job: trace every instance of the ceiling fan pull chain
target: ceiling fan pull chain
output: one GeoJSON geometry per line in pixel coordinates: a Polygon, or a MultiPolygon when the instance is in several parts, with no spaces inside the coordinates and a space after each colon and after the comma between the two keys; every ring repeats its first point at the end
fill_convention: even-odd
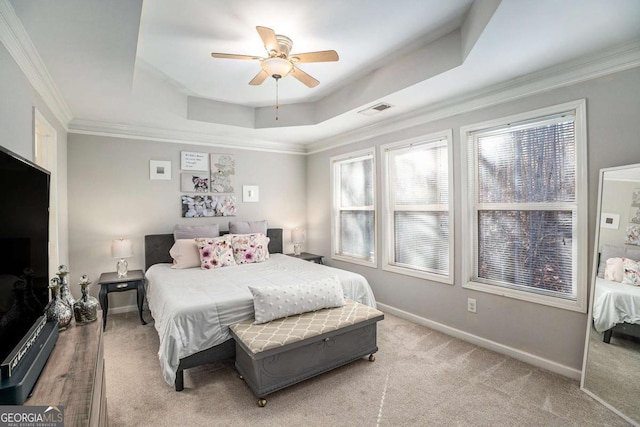
{"type": "Polygon", "coordinates": [[[279,106],[278,87],[279,79],[277,78],[275,78],[276,82],[276,107],[275,105],[276,113],[275,120],[279,120],[278,114],[279,106]]]}

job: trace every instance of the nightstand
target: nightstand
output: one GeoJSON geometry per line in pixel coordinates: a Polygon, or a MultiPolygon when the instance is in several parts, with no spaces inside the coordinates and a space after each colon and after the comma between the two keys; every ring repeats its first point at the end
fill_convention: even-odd
{"type": "Polygon", "coordinates": [[[306,252],[301,252],[301,254],[300,255],[296,255],[292,253],[286,255],[293,257],[301,259],[319,264],[324,264],[323,261],[323,257],[322,255],[318,255],[306,252]]]}
{"type": "Polygon", "coordinates": [[[103,314],[103,331],[106,326],[108,307],[108,293],[113,292],[120,292],[132,290],[136,290],[137,294],[137,302],[141,324],[146,325],[142,315],[142,307],[145,296],[144,279],[144,274],[142,270],[133,270],[128,272],[126,277],[118,277],[117,272],[102,273],[99,280],[101,287],[99,294],[99,299],[103,314]]]}

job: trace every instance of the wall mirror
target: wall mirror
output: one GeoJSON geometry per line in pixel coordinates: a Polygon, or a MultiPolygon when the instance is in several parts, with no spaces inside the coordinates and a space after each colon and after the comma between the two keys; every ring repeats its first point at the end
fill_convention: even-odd
{"type": "Polygon", "coordinates": [[[600,171],[597,226],[594,250],[594,263],[581,387],[584,391],[634,425],[640,426],[640,164],[604,169],[600,171]]]}

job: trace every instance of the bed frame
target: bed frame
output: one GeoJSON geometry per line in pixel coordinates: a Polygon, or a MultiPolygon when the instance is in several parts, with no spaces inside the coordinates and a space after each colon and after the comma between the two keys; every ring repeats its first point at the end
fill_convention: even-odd
{"type": "MultiPolygon", "coordinates": [[[[231,337],[230,339],[218,345],[181,359],[176,373],[175,386],[175,391],[182,391],[184,388],[184,370],[205,364],[235,358],[235,342],[231,337]]],[[[172,259],[168,252],[174,243],[174,237],[173,233],[165,234],[145,235],[145,271],[152,265],[160,263],[172,263],[172,259]]],[[[283,253],[283,230],[279,228],[272,228],[267,230],[267,235],[270,239],[268,246],[269,253],[283,253]]],[[[226,234],[229,232],[221,232],[221,234],[226,234]]]]}

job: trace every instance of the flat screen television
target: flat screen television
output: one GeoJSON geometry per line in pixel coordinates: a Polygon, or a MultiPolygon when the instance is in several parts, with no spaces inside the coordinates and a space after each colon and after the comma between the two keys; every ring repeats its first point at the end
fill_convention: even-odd
{"type": "Polygon", "coordinates": [[[48,256],[49,240],[49,204],[50,176],[49,172],[0,146],[0,364],[0,404],[22,404],[30,393],[57,339],[57,324],[45,320],[44,309],[49,300],[48,279],[49,260],[48,256]]]}

